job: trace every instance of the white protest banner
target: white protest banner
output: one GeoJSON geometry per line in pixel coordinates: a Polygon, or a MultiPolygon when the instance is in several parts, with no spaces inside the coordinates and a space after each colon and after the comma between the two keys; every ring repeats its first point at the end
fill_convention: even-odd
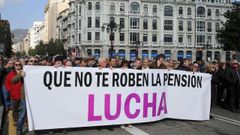
{"type": "Polygon", "coordinates": [[[211,76],[208,74],[187,72],[183,71],[151,69],[151,70],[116,69],[107,69],[70,67],[62,68],[34,66],[25,66],[24,69],[26,75],[24,79],[29,126],[29,131],[36,130],[64,128],[84,127],[133,123],[150,122],[160,120],[164,118],[169,118],[191,120],[209,120],[210,106],[210,96],[211,76]]]}

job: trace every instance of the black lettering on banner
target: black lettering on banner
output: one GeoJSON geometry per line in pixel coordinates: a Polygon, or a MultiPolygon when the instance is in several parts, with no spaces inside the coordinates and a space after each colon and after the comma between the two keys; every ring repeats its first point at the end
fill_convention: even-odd
{"type": "Polygon", "coordinates": [[[200,78],[198,75],[197,80],[197,87],[200,88],[198,87],[202,88],[202,75],[200,78]]]}
{"type": "Polygon", "coordinates": [[[133,73],[129,73],[129,87],[131,87],[135,86],[135,74],[133,73]]]}
{"type": "Polygon", "coordinates": [[[86,74],[84,76],[84,83],[86,87],[90,87],[92,83],[92,74],[90,72],[86,72],[86,74]]]}
{"type": "Polygon", "coordinates": [[[75,87],[78,87],[78,84],[81,88],[83,85],[83,72],[80,72],[80,75],[79,72],[76,72],[75,75],[75,87]]]}
{"type": "Polygon", "coordinates": [[[184,74],[183,76],[182,74],[182,84],[181,82],[182,87],[185,87],[187,84],[186,77],[188,76],[184,74]]]}
{"type": "Polygon", "coordinates": [[[190,79],[191,75],[188,75],[188,83],[187,81],[188,85],[187,87],[190,87],[191,81],[190,83],[191,79],[190,81],[191,77],[190,79]]]}
{"type": "Polygon", "coordinates": [[[121,75],[120,82],[122,87],[125,87],[127,84],[127,74],[126,73],[122,73],[121,75]]]}
{"type": "Polygon", "coordinates": [[[168,81],[168,74],[166,73],[164,73],[164,87],[166,84],[167,79],[168,81]]]}
{"type": "Polygon", "coordinates": [[[64,86],[67,87],[71,87],[71,84],[69,83],[70,77],[67,75],[71,75],[71,72],[70,71],[66,71],[64,75],[64,86]]]}
{"type": "Polygon", "coordinates": [[[141,83],[142,78],[141,80],[142,74],[143,73],[137,73],[137,77],[136,75],[137,79],[136,80],[137,86],[142,86],[142,81],[141,83]]]}
{"type": "Polygon", "coordinates": [[[116,84],[116,87],[119,87],[119,81],[118,83],[119,78],[119,74],[117,73],[113,73],[112,85],[114,88],[116,84]]]}
{"type": "Polygon", "coordinates": [[[103,74],[100,72],[96,72],[95,75],[97,75],[97,87],[100,87],[100,76],[103,74]]]}
{"type": "Polygon", "coordinates": [[[175,86],[180,86],[181,79],[181,75],[179,74],[175,74],[174,85],[175,86]],[[177,83],[177,84],[176,85],[176,83],[177,83]]]}
{"type": "Polygon", "coordinates": [[[110,85],[106,82],[108,81],[108,77],[109,73],[105,72],[107,73],[103,73],[103,77],[102,84],[103,87],[108,87],[110,85]]]}
{"type": "Polygon", "coordinates": [[[55,87],[60,87],[62,83],[62,70],[61,72],[58,71],[54,71],[54,83],[55,87]],[[58,79],[59,78],[59,82],[57,82],[57,77],[58,79]],[[58,77],[58,72],[59,72],[60,76],[58,77]]]}
{"type": "Polygon", "coordinates": [[[149,74],[147,73],[146,75],[144,72],[143,77],[143,86],[149,86],[149,81],[148,83],[149,78],[149,74]]]}
{"type": "Polygon", "coordinates": [[[197,77],[193,76],[191,78],[191,84],[194,89],[196,86],[196,78],[197,77]]]}
{"type": "Polygon", "coordinates": [[[53,88],[51,88],[52,82],[52,73],[49,71],[48,71],[44,73],[43,81],[45,86],[50,90],[53,88]]]}
{"type": "Polygon", "coordinates": [[[173,82],[172,82],[174,78],[173,79],[174,75],[175,74],[169,73],[168,76],[168,84],[169,86],[173,86],[173,82]]]}

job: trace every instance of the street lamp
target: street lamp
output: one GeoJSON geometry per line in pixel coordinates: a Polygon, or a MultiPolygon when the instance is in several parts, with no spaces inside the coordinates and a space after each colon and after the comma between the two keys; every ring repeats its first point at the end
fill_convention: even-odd
{"type": "Polygon", "coordinates": [[[117,31],[119,31],[120,33],[121,29],[120,25],[115,23],[114,17],[110,17],[110,22],[108,23],[104,23],[101,28],[102,28],[102,31],[106,31],[104,30],[108,31],[106,32],[110,34],[110,40],[111,44],[110,51],[111,54],[110,55],[111,59],[113,56],[113,52],[114,48],[113,44],[114,38],[114,33],[117,31]]]}

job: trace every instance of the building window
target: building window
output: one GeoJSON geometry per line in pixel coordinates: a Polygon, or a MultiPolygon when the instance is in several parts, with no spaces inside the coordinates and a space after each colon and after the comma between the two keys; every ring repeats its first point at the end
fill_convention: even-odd
{"type": "Polygon", "coordinates": [[[110,6],[110,11],[115,11],[115,3],[111,3],[110,6]]]}
{"type": "Polygon", "coordinates": [[[187,35],[187,40],[188,44],[191,44],[192,42],[192,36],[191,35],[187,35]]]}
{"type": "Polygon", "coordinates": [[[140,25],[140,19],[138,18],[130,18],[130,28],[133,29],[139,29],[140,25]]]}
{"type": "Polygon", "coordinates": [[[205,31],[205,21],[197,21],[197,31],[205,31]]]}
{"type": "Polygon", "coordinates": [[[138,2],[132,2],[131,5],[131,12],[134,13],[140,13],[140,6],[138,2]]]}
{"type": "Polygon", "coordinates": [[[212,43],[212,37],[211,36],[207,36],[207,43],[210,44],[212,43]]]}
{"type": "Polygon", "coordinates": [[[80,18],[78,24],[79,22],[79,27],[78,25],[80,31],[81,29],[81,20],[80,18]]]}
{"type": "Polygon", "coordinates": [[[183,43],[183,35],[179,35],[178,37],[178,41],[179,43],[183,43]]]}
{"type": "Polygon", "coordinates": [[[92,26],[92,18],[90,17],[88,17],[88,28],[91,28],[92,26]]]}
{"type": "Polygon", "coordinates": [[[199,46],[203,46],[205,43],[205,35],[197,35],[197,45],[199,46]]]}
{"type": "Polygon", "coordinates": [[[207,25],[207,30],[208,32],[212,32],[212,26],[211,22],[208,22],[207,25]]]}
{"type": "Polygon", "coordinates": [[[216,9],[215,14],[217,18],[220,14],[220,13],[219,9],[216,9]]]}
{"type": "Polygon", "coordinates": [[[164,30],[173,30],[173,21],[171,20],[164,20],[164,30]]]}
{"type": "Polygon", "coordinates": [[[125,35],[124,33],[120,33],[120,41],[124,41],[125,35]]]}
{"type": "Polygon", "coordinates": [[[100,28],[100,17],[96,17],[95,22],[95,26],[96,28],[100,28]]]}
{"type": "Polygon", "coordinates": [[[208,16],[211,16],[211,9],[208,9],[208,13],[207,11],[208,16]]]}
{"type": "Polygon", "coordinates": [[[183,31],[183,21],[179,21],[179,31],[183,31]]]}
{"type": "Polygon", "coordinates": [[[217,33],[220,29],[220,27],[219,23],[217,23],[216,22],[215,27],[217,33]]]}
{"type": "Polygon", "coordinates": [[[153,13],[157,13],[157,5],[153,5],[153,10],[152,8],[153,13]]]}
{"type": "Polygon", "coordinates": [[[165,6],[164,9],[164,16],[173,16],[173,7],[171,6],[165,6]]]}
{"type": "Polygon", "coordinates": [[[152,42],[155,43],[157,42],[157,34],[152,34],[152,42]]]}
{"type": "Polygon", "coordinates": [[[139,33],[137,32],[130,32],[130,43],[133,44],[137,42],[135,41],[139,41],[139,33]]]}
{"type": "Polygon", "coordinates": [[[88,2],[88,10],[92,10],[92,2],[88,2]]]}
{"type": "Polygon", "coordinates": [[[79,41],[79,45],[81,42],[81,33],[79,33],[78,35],[79,41]]]}
{"type": "Polygon", "coordinates": [[[148,19],[144,19],[143,22],[143,29],[148,29],[148,19]]]}
{"type": "Polygon", "coordinates": [[[145,4],[144,7],[144,13],[148,13],[148,5],[145,4]]]}
{"type": "Polygon", "coordinates": [[[125,24],[124,26],[125,22],[124,18],[120,18],[120,28],[123,29],[125,28],[125,24]]]}
{"type": "Polygon", "coordinates": [[[87,37],[88,41],[91,41],[91,32],[88,32],[88,39],[87,37]]]}
{"type": "Polygon", "coordinates": [[[164,43],[172,43],[173,41],[173,36],[169,34],[165,34],[164,37],[164,43]]]}
{"type": "Polygon", "coordinates": [[[95,40],[98,41],[100,40],[100,32],[95,32],[95,40]]]}
{"type": "Polygon", "coordinates": [[[157,19],[153,19],[152,24],[152,28],[153,30],[157,30],[157,19]]]}
{"type": "Polygon", "coordinates": [[[122,3],[120,5],[120,11],[123,12],[125,11],[125,5],[126,4],[122,3]]]}
{"type": "Polygon", "coordinates": [[[181,7],[179,7],[179,15],[182,15],[183,13],[183,8],[181,7]]]}
{"type": "Polygon", "coordinates": [[[192,31],[192,26],[191,21],[188,21],[187,23],[187,27],[188,31],[192,31]]]}
{"type": "Polygon", "coordinates": [[[148,34],[144,34],[143,37],[143,42],[148,42],[148,34]]]}
{"type": "Polygon", "coordinates": [[[191,8],[189,6],[187,10],[187,15],[191,15],[191,8]]]}
{"type": "Polygon", "coordinates": [[[198,7],[197,10],[197,17],[205,17],[205,8],[203,7],[198,7]]]}
{"type": "Polygon", "coordinates": [[[98,12],[100,9],[100,2],[96,2],[95,10],[96,9],[98,12]]]}

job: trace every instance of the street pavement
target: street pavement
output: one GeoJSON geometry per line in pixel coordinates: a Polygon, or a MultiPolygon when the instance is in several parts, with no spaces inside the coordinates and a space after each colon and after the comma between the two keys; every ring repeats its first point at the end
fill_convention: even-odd
{"type": "MultiPolygon", "coordinates": [[[[35,131],[35,135],[48,135],[52,134],[57,135],[240,135],[240,111],[236,113],[233,113],[227,110],[217,107],[212,110],[211,114],[214,116],[214,119],[210,119],[209,121],[201,121],[203,122],[195,121],[189,121],[181,120],[167,119],[156,122],[140,124],[133,124],[133,127],[127,127],[124,129],[120,128],[120,126],[96,127],[85,128],[69,129],[65,129],[46,131],[35,131]]],[[[5,125],[5,129],[2,135],[15,135],[13,131],[6,131],[9,130],[14,130],[8,127],[7,130],[5,125]]],[[[11,120],[8,119],[9,123],[5,121],[5,124],[9,124],[11,120]]],[[[25,132],[26,135],[30,135],[29,133],[25,132]]]]}

